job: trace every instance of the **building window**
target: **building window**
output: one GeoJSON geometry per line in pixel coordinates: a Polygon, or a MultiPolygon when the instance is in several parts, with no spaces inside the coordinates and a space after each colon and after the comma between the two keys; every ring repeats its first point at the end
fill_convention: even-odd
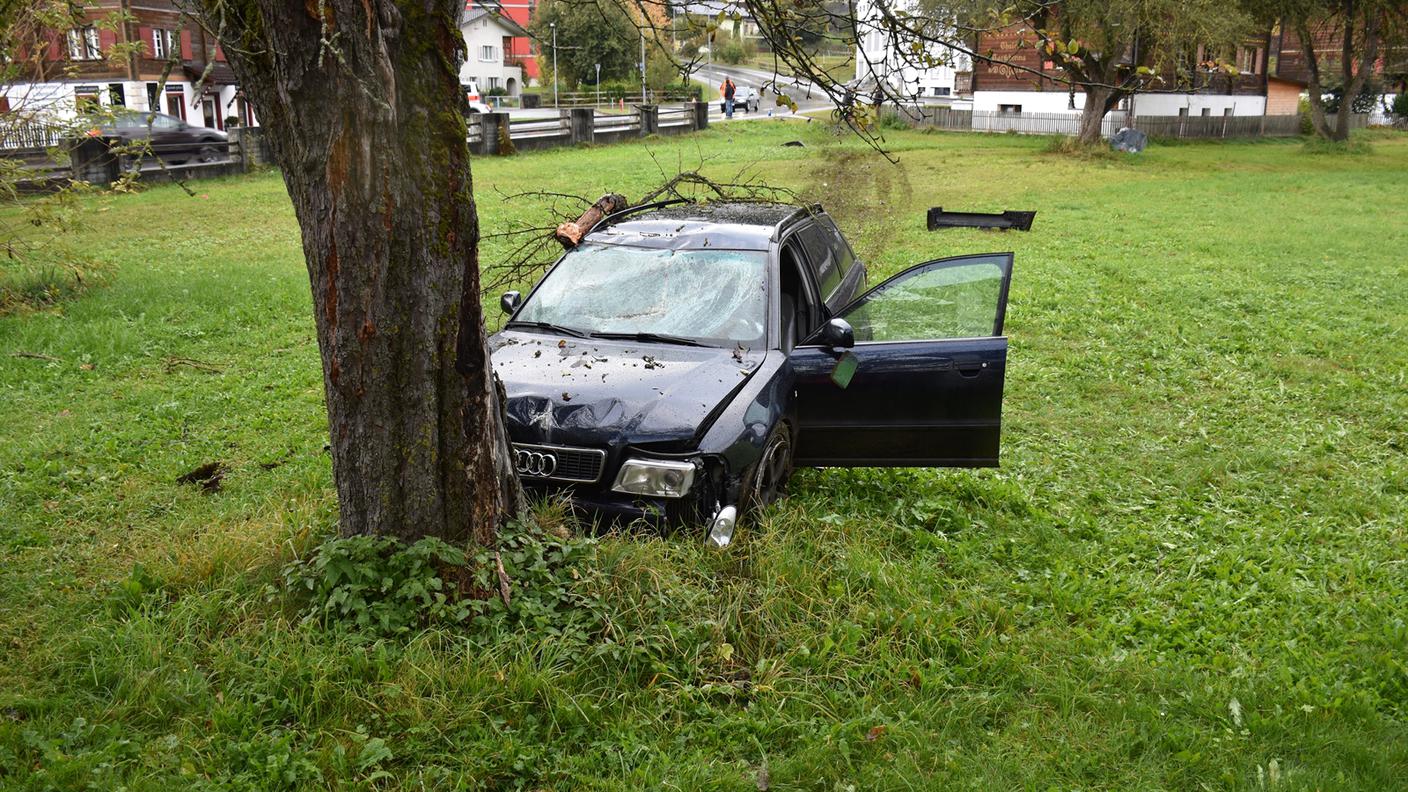
{"type": "Polygon", "coordinates": [[[183,120],[187,119],[186,105],[184,97],[184,89],[179,85],[168,85],[166,97],[167,113],[183,120]]]}
{"type": "Polygon", "coordinates": [[[1189,107],[1182,107],[1178,109],[1178,116],[1185,118],[1189,115],[1189,107]]]}
{"type": "Polygon", "coordinates": [[[497,59],[496,48],[492,45],[483,45],[480,49],[480,61],[493,61],[497,59]]]}
{"type": "Polygon", "coordinates": [[[1211,117],[1211,109],[1206,107],[1201,109],[1201,117],[1211,117]]]}
{"type": "Polygon", "coordinates": [[[153,35],[152,48],[153,58],[163,60],[172,57],[179,49],[177,31],[165,29],[153,29],[153,35]]]}
{"type": "Polygon", "coordinates": [[[108,89],[110,104],[114,106],[122,107],[126,107],[125,90],[123,84],[119,83],[108,84],[108,89]]]}
{"type": "Polygon", "coordinates": [[[1022,105],[1018,104],[1000,104],[998,107],[998,112],[1002,114],[1021,114],[1022,110],[1022,105]]]}
{"type": "Polygon", "coordinates": [[[487,82],[489,90],[493,91],[492,90],[500,88],[500,77],[489,77],[487,82]]]}
{"type": "Polygon", "coordinates": [[[932,95],[936,97],[946,97],[951,95],[951,89],[948,87],[941,87],[937,86],[932,88],[932,95]]]}
{"type": "Polygon", "coordinates": [[[98,87],[93,85],[80,85],[75,88],[75,108],[78,113],[82,114],[95,111],[102,106],[98,87]]]}
{"type": "Polygon", "coordinates": [[[1225,117],[1231,116],[1234,110],[1230,107],[1226,107],[1228,108],[1224,108],[1222,115],[1225,117]]]}
{"type": "Polygon", "coordinates": [[[1239,72],[1246,74],[1259,74],[1263,51],[1259,48],[1247,46],[1239,47],[1237,66],[1239,72]]]}
{"type": "Polygon", "coordinates": [[[86,26],[80,29],[70,30],[67,35],[68,41],[69,56],[71,60],[98,60],[101,56],[98,32],[94,26],[86,26]]]}

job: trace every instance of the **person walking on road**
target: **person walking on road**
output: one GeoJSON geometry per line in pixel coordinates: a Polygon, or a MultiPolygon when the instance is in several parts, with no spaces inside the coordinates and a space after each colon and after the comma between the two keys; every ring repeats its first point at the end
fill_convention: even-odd
{"type": "Polygon", "coordinates": [[[725,117],[729,119],[733,118],[734,104],[734,99],[736,92],[736,86],[729,76],[725,76],[725,80],[720,87],[720,93],[724,101],[725,117]]]}

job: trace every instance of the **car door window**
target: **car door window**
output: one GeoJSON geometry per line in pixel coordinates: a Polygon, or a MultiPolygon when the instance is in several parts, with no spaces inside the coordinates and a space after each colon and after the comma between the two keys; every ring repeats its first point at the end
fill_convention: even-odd
{"type": "Polygon", "coordinates": [[[790,350],[798,340],[806,338],[814,331],[819,323],[819,317],[814,309],[816,302],[803,270],[807,267],[806,258],[794,234],[784,242],[780,251],[780,328],[782,333],[780,348],[790,350]]]}
{"type": "Polygon", "coordinates": [[[842,235],[832,219],[828,216],[823,216],[818,219],[823,235],[829,239],[831,248],[835,251],[840,278],[844,279],[855,260],[854,253],[842,235]]]}
{"type": "Polygon", "coordinates": [[[1013,255],[1005,253],[962,257],[928,262],[894,276],[864,295],[839,314],[853,327],[856,341],[890,342],[1001,336],[1013,255]]]}
{"type": "Polygon", "coordinates": [[[842,274],[834,247],[828,237],[817,224],[811,223],[796,233],[806,252],[811,264],[813,274],[818,285],[823,301],[829,298],[841,283],[842,274]]]}

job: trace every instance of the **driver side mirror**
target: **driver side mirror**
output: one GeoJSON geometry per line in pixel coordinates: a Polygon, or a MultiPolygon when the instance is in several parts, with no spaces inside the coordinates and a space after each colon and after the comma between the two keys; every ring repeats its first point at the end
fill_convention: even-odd
{"type": "Polygon", "coordinates": [[[501,296],[500,307],[505,314],[512,315],[520,305],[522,301],[520,292],[516,291],[508,291],[501,296]]]}
{"type": "Polygon", "coordinates": [[[821,344],[834,348],[850,348],[854,346],[854,331],[850,324],[841,318],[832,318],[825,323],[820,330],[818,338],[821,344]]]}

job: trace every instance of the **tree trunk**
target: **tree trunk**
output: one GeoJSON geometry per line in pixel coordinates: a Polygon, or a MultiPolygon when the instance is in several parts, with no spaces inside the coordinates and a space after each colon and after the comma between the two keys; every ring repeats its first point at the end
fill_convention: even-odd
{"type": "Polygon", "coordinates": [[[1314,49],[1310,18],[1304,17],[1297,20],[1296,31],[1304,53],[1309,74],[1307,89],[1313,129],[1324,139],[1335,142],[1343,142],[1349,139],[1354,102],[1372,71],[1377,58],[1381,29],[1385,22],[1385,10],[1373,5],[1357,11],[1355,0],[1345,0],[1334,8],[1339,19],[1341,51],[1339,60],[1341,96],[1337,112],[1332,116],[1326,112],[1323,97],[1324,89],[1319,60],[1314,49]]]}
{"type": "Polygon", "coordinates": [[[379,534],[409,540],[432,535],[454,543],[491,543],[499,524],[519,506],[520,493],[507,442],[499,390],[490,365],[479,294],[478,231],[457,68],[462,41],[454,20],[463,0],[201,0],[205,24],[217,34],[280,164],[302,233],[322,360],[341,534],[379,534]]]}
{"type": "Polygon", "coordinates": [[[1108,112],[1123,98],[1123,93],[1116,89],[1099,85],[1086,85],[1082,87],[1085,97],[1085,102],[1081,113],[1078,139],[1081,144],[1087,146],[1099,145],[1102,139],[1103,121],[1108,112]]]}

